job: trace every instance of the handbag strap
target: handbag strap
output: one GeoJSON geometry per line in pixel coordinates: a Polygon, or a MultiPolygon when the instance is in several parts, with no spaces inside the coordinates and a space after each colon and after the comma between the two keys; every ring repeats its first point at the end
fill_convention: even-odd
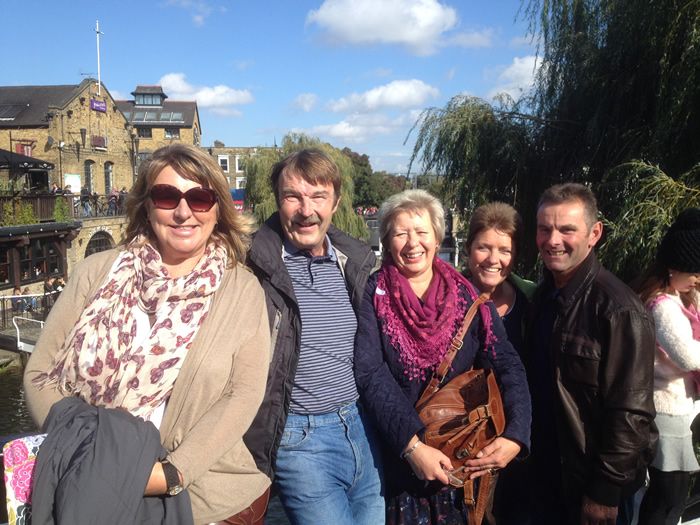
{"type": "Polygon", "coordinates": [[[434,372],[432,378],[420,397],[415,406],[419,407],[438,390],[450,370],[452,363],[457,353],[463,347],[463,340],[473,320],[480,305],[489,300],[489,295],[483,293],[475,299],[465,315],[462,325],[453,338],[446,354],[439,366],[434,372]]]}

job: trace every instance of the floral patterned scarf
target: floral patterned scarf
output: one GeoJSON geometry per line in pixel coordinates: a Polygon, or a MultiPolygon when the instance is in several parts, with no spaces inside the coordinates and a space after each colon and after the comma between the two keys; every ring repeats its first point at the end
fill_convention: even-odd
{"type": "MultiPolygon", "coordinates": [[[[439,258],[435,258],[433,264],[433,278],[422,302],[411,288],[408,280],[399,271],[391,259],[387,258],[378,273],[377,287],[374,298],[375,309],[391,343],[399,353],[399,360],[410,380],[416,379],[425,380],[427,371],[432,372],[441,362],[447,351],[450,342],[464,318],[467,308],[466,294],[473,300],[478,296],[478,292],[470,282],[456,270],[439,258]]],[[[483,303],[478,310],[486,333],[485,342],[485,349],[493,346],[495,339],[492,329],[491,310],[483,303]]]]}
{"type": "Polygon", "coordinates": [[[106,281],[88,301],[85,309],[55,357],[51,371],[34,379],[39,388],[56,383],[60,392],[67,396],[76,395],[95,406],[126,409],[134,415],[145,417],[169,397],[183,361],[192,344],[198,330],[208,313],[213,293],[218,289],[226,266],[227,257],[225,248],[217,243],[209,243],[201,259],[189,274],[176,278],[170,278],[158,251],[142,238],[137,238],[119,255],[111,268],[106,281]],[[135,307],[155,316],[148,338],[135,348],[132,343],[137,331],[133,313],[135,307]]]}

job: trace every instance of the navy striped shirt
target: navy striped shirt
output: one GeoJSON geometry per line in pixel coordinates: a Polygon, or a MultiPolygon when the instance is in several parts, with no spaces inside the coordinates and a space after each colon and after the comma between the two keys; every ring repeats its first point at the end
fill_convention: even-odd
{"type": "Polygon", "coordinates": [[[304,251],[298,249],[289,242],[285,242],[283,250],[283,260],[291,279],[299,308],[302,325],[300,355],[293,386],[290,407],[291,412],[301,414],[321,414],[331,412],[350,402],[357,400],[358,394],[353,374],[353,362],[354,340],[357,327],[357,319],[351,303],[343,274],[339,265],[337,256],[329,238],[326,237],[328,255],[315,257],[304,251]]]}

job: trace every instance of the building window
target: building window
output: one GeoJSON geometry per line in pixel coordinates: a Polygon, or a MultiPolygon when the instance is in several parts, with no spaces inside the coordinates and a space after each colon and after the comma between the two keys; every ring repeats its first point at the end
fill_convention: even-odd
{"type": "Polygon", "coordinates": [[[12,267],[12,263],[11,250],[7,248],[0,248],[0,288],[6,287],[11,285],[11,277],[13,274],[12,267]]]}
{"type": "Polygon", "coordinates": [[[178,128],[166,127],[164,131],[165,133],[165,138],[168,139],[179,139],[180,137],[180,129],[178,128]]]}
{"type": "Polygon", "coordinates": [[[135,99],[136,105],[161,105],[161,95],[145,94],[139,94],[135,95],[135,99]]]}
{"type": "Polygon", "coordinates": [[[21,144],[21,143],[15,145],[15,149],[16,153],[23,155],[30,156],[32,155],[32,146],[29,144],[21,144]]]}
{"type": "Polygon", "coordinates": [[[63,264],[56,241],[45,239],[33,239],[30,244],[19,248],[20,274],[20,280],[21,284],[38,281],[49,275],[58,275],[63,273],[63,264]]]}
{"type": "Polygon", "coordinates": [[[224,173],[228,173],[229,171],[229,156],[227,155],[218,155],[218,162],[220,166],[224,173]]]}
{"type": "Polygon", "coordinates": [[[245,189],[246,185],[246,177],[236,177],[236,189],[245,189]]]}
{"type": "Polygon", "coordinates": [[[93,254],[108,250],[114,248],[114,242],[112,238],[108,233],[104,232],[97,232],[90,240],[86,248],[85,258],[93,254]]]}
{"type": "Polygon", "coordinates": [[[104,166],[104,174],[105,190],[105,194],[109,193],[113,186],[113,162],[106,162],[104,166]]]}
{"type": "Polygon", "coordinates": [[[94,192],[93,191],[93,183],[94,165],[94,161],[90,160],[86,160],[84,164],[84,177],[85,179],[84,184],[87,188],[90,193],[94,192]]]}
{"type": "Polygon", "coordinates": [[[243,157],[239,155],[236,155],[235,159],[236,163],[236,173],[240,173],[244,172],[245,168],[245,161],[243,157]]]}
{"type": "Polygon", "coordinates": [[[152,130],[151,128],[141,127],[137,127],[137,133],[139,138],[152,138],[152,130]]]}

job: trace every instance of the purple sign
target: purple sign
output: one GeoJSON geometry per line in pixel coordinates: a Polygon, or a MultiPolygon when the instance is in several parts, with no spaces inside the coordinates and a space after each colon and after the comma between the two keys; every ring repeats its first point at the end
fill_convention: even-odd
{"type": "Polygon", "coordinates": [[[93,110],[102,112],[106,113],[107,109],[107,106],[105,101],[104,101],[92,99],[90,101],[90,108],[93,110]]]}

